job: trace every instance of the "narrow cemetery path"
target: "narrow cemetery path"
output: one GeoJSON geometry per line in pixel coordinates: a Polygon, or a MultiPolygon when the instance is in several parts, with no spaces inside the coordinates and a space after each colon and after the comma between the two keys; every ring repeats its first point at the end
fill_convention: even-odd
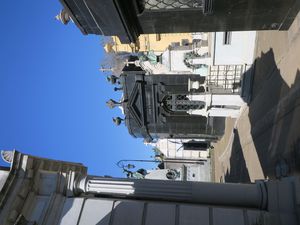
{"type": "Polygon", "coordinates": [[[226,128],[226,133],[220,142],[215,145],[214,160],[214,173],[216,182],[249,182],[257,179],[272,178],[300,173],[300,59],[300,17],[299,14],[289,31],[284,32],[272,31],[266,31],[258,32],[256,47],[256,62],[254,72],[252,95],[252,99],[248,106],[244,108],[240,118],[236,120],[227,119],[226,128]]]}

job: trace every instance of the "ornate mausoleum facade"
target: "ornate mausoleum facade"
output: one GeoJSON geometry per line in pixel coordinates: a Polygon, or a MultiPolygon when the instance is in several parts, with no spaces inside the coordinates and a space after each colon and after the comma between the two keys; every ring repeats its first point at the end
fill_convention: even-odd
{"type": "Polygon", "coordinates": [[[206,102],[198,99],[193,100],[194,96],[198,96],[206,92],[205,78],[198,75],[184,74],[180,74],[168,75],[164,74],[160,75],[145,75],[145,71],[124,71],[120,77],[120,84],[123,90],[122,105],[125,116],[125,122],[130,134],[136,137],[142,137],[149,141],[161,138],[202,139],[209,142],[216,140],[222,136],[224,131],[225,121],[224,117],[210,117],[196,113],[200,110],[207,108],[206,102]]]}

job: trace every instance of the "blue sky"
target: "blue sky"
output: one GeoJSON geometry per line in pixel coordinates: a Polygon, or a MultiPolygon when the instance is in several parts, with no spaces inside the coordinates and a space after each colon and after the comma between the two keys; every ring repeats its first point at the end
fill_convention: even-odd
{"type": "Polygon", "coordinates": [[[112,117],[120,115],[120,109],[109,110],[104,103],[110,98],[118,99],[121,93],[115,93],[103,74],[98,71],[103,57],[103,50],[100,44],[100,36],[83,36],[74,24],[65,26],[53,19],[62,7],[58,0],[45,1],[37,0],[12,2],[8,0],[2,0],[1,5],[1,11],[0,18],[2,22],[1,26],[0,47],[0,149],[16,149],[22,152],[39,156],[74,162],[81,162],[88,166],[90,174],[122,176],[121,170],[114,165],[120,159],[148,159],[152,153],[151,148],[146,148],[140,139],[134,139],[129,135],[125,126],[117,127],[111,121],[112,117]]]}

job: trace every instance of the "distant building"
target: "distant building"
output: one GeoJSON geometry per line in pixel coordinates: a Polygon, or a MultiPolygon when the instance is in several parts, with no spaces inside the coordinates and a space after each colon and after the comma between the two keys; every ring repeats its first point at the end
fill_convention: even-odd
{"type": "Polygon", "coordinates": [[[176,159],[173,159],[174,162],[170,162],[167,158],[166,161],[168,162],[164,162],[164,169],[149,170],[147,174],[144,178],[146,179],[165,180],[181,181],[200,182],[211,182],[211,172],[210,159],[204,160],[197,160],[191,161],[193,160],[187,161],[189,160],[178,159],[175,161],[176,159]]]}
{"type": "Polygon", "coordinates": [[[9,163],[8,167],[0,167],[0,225],[9,225],[113,225],[186,225],[207,224],[224,225],[230,224],[241,225],[253,224],[276,225],[297,224],[299,216],[299,177],[290,178],[274,181],[259,181],[254,184],[217,184],[211,183],[140,179],[130,179],[112,178],[97,176],[91,176],[87,174],[87,168],[81,164],[47,159],[32,156],[13,151],[3,151],[2,156],[9,163]]]}
{"type": "Polygon", "coordinates": [[[150,145],[154,146],[154,150],[159,154],[163,162],[163,168],[168,170],[175,171],[176,176],[179,180],[208,182],[211,181],[211,175],[210,152],[210,143],[204,141],[200,139],[159,139],[155,142],[150,144],[150,145]]]}
{"type": "Polygon", "coordinates": [[[117,36],[112,36],[112,41],[105,44],[104,48],[107,53],[125,53],[123,52],[129,53],[148,52],[152,51],[156,54],[160,54],[164,52],[168,48],[170,44],[175,43],[186,45],[192,43],[192,33],[170,33],[168,34],[144,34],[140,35],[135,43],[127,44],[123,44],[117,36]]]}
{"type": "Polygon", "coordinates": [[[165,164],[165,168],[167,168],[172,171],[176,171],[176,174],[179,174],[180,180],[184,181],[201,182],[211,182],[211,168],[210,159],[205,159],[207,160],[200,160],[197,162],[191,162],[183,160],[182,161],[184,162],[180,163],[172,163],[166,162],[165,164]]]}
{"type": "Polygon", "coordinates": [[[254,61],[254,55],[256,40],[256,31],[246,31],[244,32],[226,32],[204,33],[196,33],[192,35],[192,40],[190,44],[184,45],[177,43],[169,43],[169,45],[162,54],[157,54],[160,58],[160,60],[156,62],[150,59],[144,58],[140,58],[140,64],[143,69],[151,74],[159,74],[163,73],[167,74],[186,73],[198,74],[202,76],[207,76],[212,71],[226,67],[241,67],[242,69],[239,68],[235,71],[237,76],[241,77],[245,71],[251,67],[254,61]]]}
{"type": "Polygon", "coordinates": [[[184,160],[206,160],[209,156],[209,152],[208,150],[210,147],[209,143],[205,142],[202,141],[204,140],[198,139],[160,139],[158,140],[152,144],[156,148],[163,154],[165,158],[179,159],[184,160]]]}
{"type": "Polygon", "coordinates": [[[211,61],[212,59],[211,65],[216,65],[214,66],[221,65],[252,65],[254,61],[256,40],[256,31],[244,31],[240,32],[234,31],[236,32],[219,32],[211,33],[210,38],[211,48],[210,46],[211,52],[211,61]]]}

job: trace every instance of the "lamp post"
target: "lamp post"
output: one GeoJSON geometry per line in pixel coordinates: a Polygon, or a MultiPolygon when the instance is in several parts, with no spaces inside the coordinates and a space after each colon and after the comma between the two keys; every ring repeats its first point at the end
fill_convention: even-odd
{"type": "Polygon", "coordinates": [[[115,125],[119,126],[122,122],[123,121],[125,120],[119,117],[114,117],[116,118],[112,118],[112,119],[115,124],[115,125]]]}
{"type": "Polygon", "coordinates": [[[149,162],[156,163],[181,163],[198,164],[202,164],[204,160],[195,160],[177,159],[172,159],[166,158],[168,159],[157,160],[153,160],[137,159],[133,159],[119,160],[116,164],[118,167],[123,169],[125,168],[130,169],[135,168],[135,165],[131,164],[127,164],[127,165],[122,164],[122,163],[127,162],[142,162],[151,163],[149,162]]]}
{"type": "Polygon", "coordinates": [[[118,167],[123,169],[125,168],[132,169],[130,168],[135,168],[135,165],[131,164],[125,165],[120,163],[127,162],[150,162],[159,163],[163,161],[155,160],[119,160],[116,164],[118,167]]]}
{"type": "Polygon", "coordinates": [[[137,159],[133,159],[121,160],[116,163],[119,168],[119,164],[123,162],[149,162],[160,163],[162,162],[177,163],[189,162],[188,163],[202,164],[200,163],[206,160],[198,160],[194,159],[196,160],[190,159],[191,160],[181,159],[177,159],[165,158],[167,159],[159,160],[149,160],[137,159]]]}

